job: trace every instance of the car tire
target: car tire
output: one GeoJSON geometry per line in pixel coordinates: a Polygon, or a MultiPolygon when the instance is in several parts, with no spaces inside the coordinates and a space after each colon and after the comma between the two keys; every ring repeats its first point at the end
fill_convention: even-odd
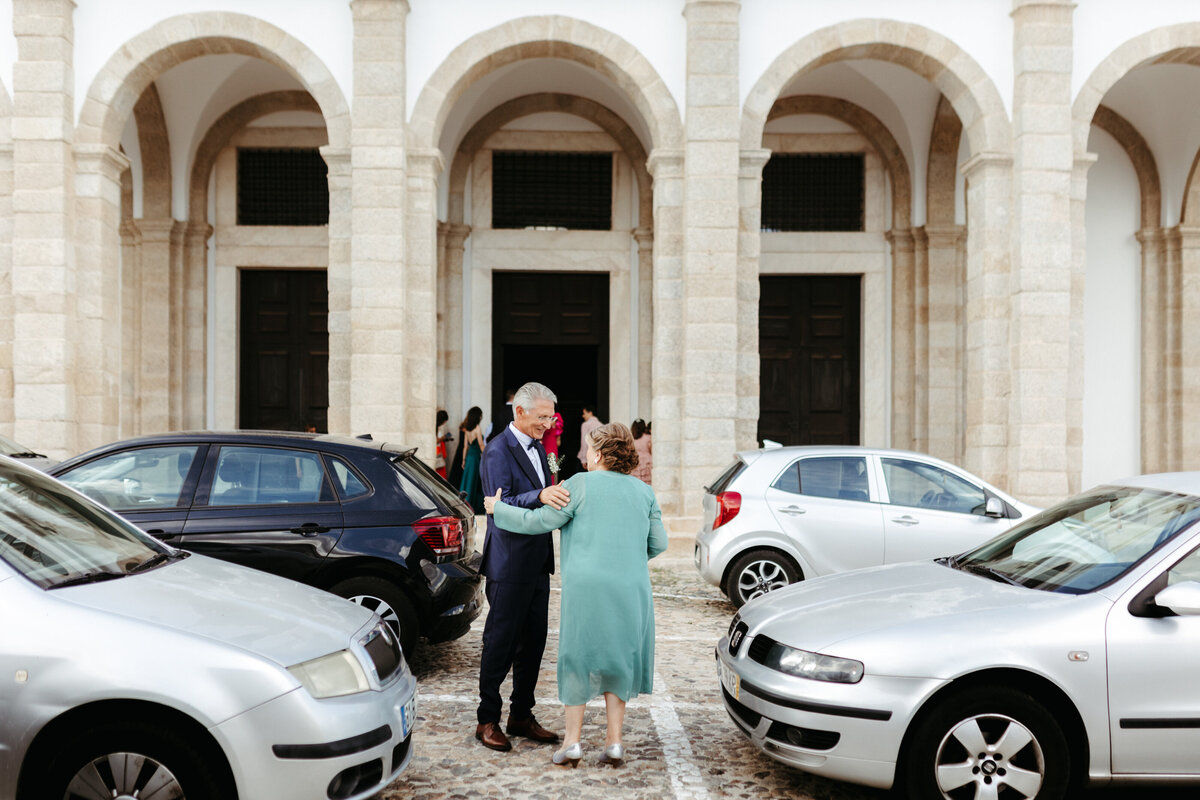
{"type": "Polygon", "coordinates": [[[800,571],[788,557],[776,551],[761,549],[746,552],[734,560],[727,574],[723,588],[730,601],[739,608],[752,598],[797,582],[802,578],[800,571]]]}
{"type": "Polygon", "coordinates": [[[223,785],[222,776],[228,772],[214,763],[208,748],[196,746],[172,726],[147,722],[115,722],[73,730],[44,763],[44,776],[30,778],[27,797],[90,800],[108,800],[113,797],[156,796],[185,797],[189,800],[224,800],[237,794],[232,786],[223,785]]]}
{"type": "Polygon", "coordinates": [[[1050,711],[1029,694],[1009,687],[986,686],[955,694],[943,700],[914,727],[902,756],[901,783],[904,796],[913,800],[990,796],[1058,800],[1067,794],[1071,777],[1070,749],[1062,729],[1050,711]]]}
{"type": "Polygon", "coordinates": [[[375,577],[358,577],[343,581],[331,587],[331,592],[379,614],[390,626],[397,637],[406,658],[411,659],[415,651],[419,630],[416,612],[406,594],[387,579],[375,577]]]}

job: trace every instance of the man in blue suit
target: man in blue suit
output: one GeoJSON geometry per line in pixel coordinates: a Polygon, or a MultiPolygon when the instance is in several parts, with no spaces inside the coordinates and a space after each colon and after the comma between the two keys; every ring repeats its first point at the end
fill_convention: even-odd
{"type": "MultiPolygon", "coordinates": [[[[554,570],[553,534],[523,535],[500,529],[489,515],[481,565],[489,608],[484,627],[480,669],[480,701],[477,711],[476,738],[488,748],[503,751],[512,750],[508,735],[521,735],[539,742],[556,743],[560,737],[539,725],[533,715],[534,693],[547,636],[548,620],[549,576],[554,570]],[[508,721],[503,732],[499,725],[502,708],[500,687],[511,668],[513,680],[508,721]]],[[[546,386],[531,382],[522,386],[513,397],[513,420],[486,445],[480,465],[484,495],[493,495],[499,489],[508,504],[534,509],[547,504],[561,509],[569,501],[569,492],[562,486],[551,485],[551,476],[541,438],[553,423],[555,396],[546,386]]]]}

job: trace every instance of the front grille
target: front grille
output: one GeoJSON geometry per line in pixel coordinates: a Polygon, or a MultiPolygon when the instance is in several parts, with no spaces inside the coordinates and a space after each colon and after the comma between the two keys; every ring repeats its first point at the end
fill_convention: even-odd
{"type": "Polygon", "coordinates": [[[749,658],[757,663],[766,664],[766,658],[771,648],[778,643],[769,637],[762,635],[757,635],[751,642],[747,652],[749,658]]]}
{"type": "Polygon", "coordinates": [[[743,705],[737,700],[722,686],[724,698],[731,712],[737,715],[740,720],[751,729],[756,728],[762,717],[762,715],[743,705]]]}
{"type": "Polygon", "coordinates": [[[797,727],[778,722],[773,722],[767,731],[767,737],[785,744],[815,750],[828,750],[834,747],[840,739],[840,733],[836,732],[811,729],[797,727]]]}
{"type": "Polygon", "coordinates": [[[380,683],[385,683],[389,677],[395,673],[403,662],[403,658],[400,646],[397,640],[385,623],[381,623],[369,633],[362,642],[363,646],[371,660],[380,683]]]}

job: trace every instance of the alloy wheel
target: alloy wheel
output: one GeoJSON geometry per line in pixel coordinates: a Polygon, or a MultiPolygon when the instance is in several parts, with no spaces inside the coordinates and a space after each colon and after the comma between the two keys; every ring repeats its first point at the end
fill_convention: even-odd
{"type": "Polygon", "coordinates": [[[997,714],[980,714],[961,721],[943,739],[937,750],[935,765],[937,786],[945,800],[964,800],[968,798],[996,798],[1006,789],[1004,796],[1032,798],[1037,796],[1045,778],[1045,761],[1042,750],[1034,734],[1022,723],[1010,717],[997,714]]]}
{"type": "Polygon", "coordinates": [[[788,586],[791,582],[787,573],[781,565],[774,561],[765,559],[752,561],[740,572],[738,579],[738,589],[743,599],[747,601],[771,591],[788,586]]]}
{"type": "Polygon", "coordinates": [[[71,779],[64,799],[79,800],[183,800],[185,794],[177,778],[167,767],[153,759],[137,753],[119,752],[101,756],[84,765],[71,779]]]}

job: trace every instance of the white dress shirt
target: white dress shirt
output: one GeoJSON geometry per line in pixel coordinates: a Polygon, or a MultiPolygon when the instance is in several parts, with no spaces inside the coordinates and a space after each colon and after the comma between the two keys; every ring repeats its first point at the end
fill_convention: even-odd
{"type": "Polygon", "coordinates": [[[533,466],[535,471],[539,478],[543,487],[547,485],[542,463],[541,455],[536,446],[532,446],[535,440],[518,429],[514,423],[510,423],[508,427],[521,445],[533,466]]]}

